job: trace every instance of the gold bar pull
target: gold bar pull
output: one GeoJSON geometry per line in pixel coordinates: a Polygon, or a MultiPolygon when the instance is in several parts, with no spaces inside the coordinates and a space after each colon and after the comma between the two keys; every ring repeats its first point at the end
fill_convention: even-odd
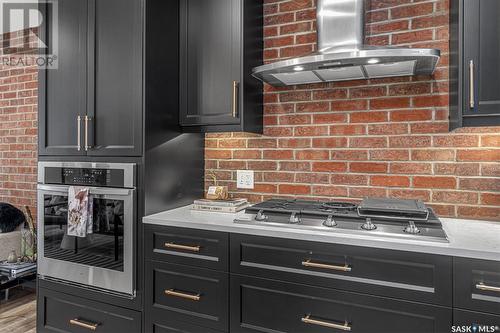
{"type": "Polygon", "coordinates": [[[352,328],[351,328],[347,322],[346,321],[343,325],[312,319],[310,318],[310,314],[305,317],[301,318],[301,321],[307,324],[310,324],[324,327],[336,329],[346,331],[351,331],[352,328]]]}
{"type": "Polygon", "coordinates": [[[167,248],[182,250],[190,251],[195,252],[199,252],[201,247],[202,246],[193,246],[181,245],[170,242],[169,243],[165,243],[164,246],[167,248]]]}
{"type": "Polygon", "coordinates": [[[174,289],[168,289],[170,290],[165,290],[165,294],[169,296],[177,297],[186,299],[194,301],[200,301],[201,297],[201,295],[199,294],[189,294],[175,291],[174,289]]]}
{"type": "Polygon", "coordinates": [[[93,119],[85,114],[84,121],[85,125],[84,134],[84,139],[85,151],[87,151],[93,147],[89,145],[89,131],[88,129],[89,121],[93,119]]]}
{"type": "Polygon", "coordinates": [[[476,284],[476,289],[483,290],[483,291],[487,291],[500,292],[500,287],[488,286],[481,282],[482,283],[476,284]]]}
{"type": "Polygon", "coordinates": [[[309,259],[306,261],[302,261],[302,266],[315,268],[319,268],[333,270],[347,272],[349,272],[353,269],[347,265],[341,266],[332,265],[319,263],[314,263],[309,259]]]}
{"type": "Polygon", "coordinates": [[[469,101],[469,105],[471,109],[475,108],[475,77],[474,79],[475,74],[474,61],[470,59],[469,66],[469,95],[470,99],[469,101]]]}
{"type": "Polygon", "coordinates": [[[96,330],[99,324],[95,323],[88,323],[80,321],[78,318],[76,318],[71,320],[68,322],[72,325],[77,326],[88,329],[93,331],[97,331],[96,330]]]}
{"type": "Polygon", "coordinates": [[[238,116],[238,104],[239,82],[237,81],[233,81],[233,85],[232,112],[232,116],[235,118],[239,117],[238,116]]]}
{"type": "Polygon", "coordinates": [[[81,117],[79,114],[77,117],[77,150],[80,151],[81,151],[81,117]]]}

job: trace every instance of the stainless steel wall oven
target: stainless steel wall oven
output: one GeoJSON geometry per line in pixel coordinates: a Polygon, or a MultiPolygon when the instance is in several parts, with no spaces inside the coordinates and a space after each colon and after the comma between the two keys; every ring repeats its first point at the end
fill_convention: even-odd
{"type": "Polygon", "coordinates": [[[131,297],[135,297],[135,242],[134,235],[136,215],[136,164],[77,162],[38,162],[38,273],[40,278],[56,280],[72,284],[82,285],[115,294],[131,297]],[[92,232],[83,237],[68,236],[68,192],[71,185],[88,189],[89,200],[92,213],[92,232]]]}

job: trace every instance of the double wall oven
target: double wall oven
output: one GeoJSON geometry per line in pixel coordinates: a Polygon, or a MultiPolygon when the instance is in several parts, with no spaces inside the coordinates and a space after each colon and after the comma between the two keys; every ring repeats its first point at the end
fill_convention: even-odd
{"type": "Polygon", "coordinates": [[[39,162],[38,182],[38,273],[40,278],[54,280],[71,284],[81,285],[114,294],[130,297],[135,297],[135,243],[134,235],[136,215],[136,164],[76,162],[39,162]],[[89,209],[91,213],[92,232],[83,237],[68,235],[68,192],[72,185],[88,190],[89,209]]]}

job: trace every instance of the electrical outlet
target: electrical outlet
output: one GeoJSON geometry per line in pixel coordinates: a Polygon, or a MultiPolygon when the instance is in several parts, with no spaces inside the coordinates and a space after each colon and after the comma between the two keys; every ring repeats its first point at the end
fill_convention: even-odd
{"type": "Polygon", "coordinates": [[[242,189],[254,189],[254,171],[252,170],[237,170],[237,188],[242,189]]]}

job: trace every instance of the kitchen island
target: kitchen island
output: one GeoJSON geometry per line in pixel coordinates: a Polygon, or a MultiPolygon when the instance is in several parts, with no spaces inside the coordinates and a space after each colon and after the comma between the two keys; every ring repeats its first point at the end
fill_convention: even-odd
{"type": "Polygon", "coordinates": [[[319,331],[394,332],[449,332],[455,326],[494,328],[500,324],[500,224],[492,222],[443,218],[441,221],[449,242],[418,240],[418,234],[414,239],[376,236],[367,232],[350,233],[333,228],[313,230],[290,228],[262,223],[234,223],[234,220],[256,219],[254,215],[243,212],[232,214],[195,211],[188,206],[144,217],[146,263],[145,270],[146,290],[145,319],[146,331],[223,332],[314,332],[319,331]]]}

